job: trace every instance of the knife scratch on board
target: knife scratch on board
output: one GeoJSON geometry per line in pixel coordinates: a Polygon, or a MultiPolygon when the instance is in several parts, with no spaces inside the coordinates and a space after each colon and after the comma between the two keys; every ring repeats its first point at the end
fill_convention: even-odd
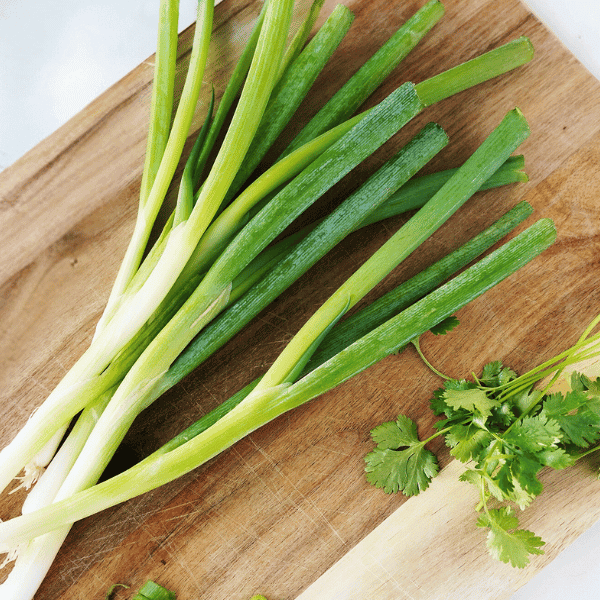
{"type": "MultiPolygon", "coordinates": [[[[347,543],[326,516],[321,509],[297,488],[289,477],[285,476],[277,466],[277,465],[261,446],[258,445],[250,435],[248,439],[260,454],[264,457],[274,470],[286,483],[290,484],[294,492],[298,493],[302,501],[308,504],[318,514],[316,519],[312,516],[302,507],[298,501],[288,498],[296,510],[308,518],[312,523],[316,523],[321,520],[324,522],[338,540],[346,547],[347,543]]],[[[266,481],[263,480],[253,467],[249,466],[245,460],[244,464],[249,467],[252,472],[266,485],[266,481]]],[[[275,489],[270,491],[281,501],[283,501],[275,489]]]]}

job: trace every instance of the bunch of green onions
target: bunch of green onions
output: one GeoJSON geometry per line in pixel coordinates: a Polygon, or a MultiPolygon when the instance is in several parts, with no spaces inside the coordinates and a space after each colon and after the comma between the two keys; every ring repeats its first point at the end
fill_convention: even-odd
{"type": "Polygon", "coordinates": [[[357,109],[444,14],[442,3],[432,0],[409,19],[318,113],[271,166],[262,161],[352,24],[352,13],[340,4],[307,44],[323,1],[316,0],[295,35],[290,36],[294,0],[267,0],[216,111],[213,99],[178,182],[174,181],[201,90],[212,25],[213,3],[200,0],[189,68],[179,104],[172,115],[177,35],[178,1],[162,0],[149,136],[135,229],[92,343],[9,445],[0,452],[0,489],[4,489],[24,468],[33,480],[45,469],[23,505],[23,515],[0,524],[0,551],[19,549],[15,566],[1,589],[4,597],[25,600],[34,595],[74,521],[148,491],[194,469],[277,416],[316,397],[403,346],[518,269],[553,242],[554,225],[544,219],[442,286],[446,279],[472,261],[530,214],[530,206],[521,204],[473,240],[351,320],[340,322],[346,313],[480,189],[526,180],[521,158],[510,156],[530,132],[521,111],[513,109],[460,168],[413,179],[414,175],[449,142],[439,125],[428,124],[330,215],[274,243],[292,222],[334,185],[431,104],[528,62],[533,54],[529,41],[524,37],[416,85],[405,83],[372,109],[357,114],[357,109]],[[136,466],[98,485],[100,476],[137,415],[223,345],[342,239],[358,228],[413,209],[417,212],[317,310],[263,375],[136,466]],[[169,188],[178,191],[175,208],[153,244],[148,242],[169,188]],[[217,141],[235,102],[235,109],[219,146],[217,141]]]}

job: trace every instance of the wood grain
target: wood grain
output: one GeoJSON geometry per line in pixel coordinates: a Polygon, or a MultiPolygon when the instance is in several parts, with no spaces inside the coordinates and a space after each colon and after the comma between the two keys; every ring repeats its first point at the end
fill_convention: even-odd
{"type": "MultiPolygon", "coordinates": [[[[167,486],[75,525],[37,597],[44,600],[101,598],[116,581],[136,588],[150,577],[177,591],[179,599],[245,600],[259,591],[271,599],[295,598],[398,508],[409,516],[397,555],[411,579],[402,579],[393,597],[505,599],[599,517],[600,487],[591,476],[592,463],[559,474],[545,473],[546,492],[522,519],[548,541],[547,553],[519,572],[488,559],[481,536],[445,478],[426,496],[408,501],[369,487],[362,476],[362,458],[371,448],[368,431],[401,411],[416,419],[423,434],[432,430],[432,419],[426,410],[429,394],[440,384],[410,351],[385,360],[339,388],[260,429],[208,465],[167,486]],[[446,511],[456,511],[457,519],[442,518],[446,511]]],[[[477,195],[376,290],[378,294],[396,285],[485,227],[522,198],[532,203],[536,217],[553,217],[559,232],[557,243],[540,258],[460,312],[461,326],[444,339],[427,338],[422,347],[443,372],[462,377],[495,358],[521,372],[569,345],[598,310],[600,147],[600,85],[521,4],[512,0],[446,0],[446,17],[367,102],[373,104],[407,79],[416,82],[521,35],[531,37],[537,53],[530,65],[430,108],[330,193],[315,210],[334,205],[429,120],[439,122],[448,132],[452,142],[426,170],[457,165],[471,153],[508,110],[519,105],[531,125],[532,135],[519,151],[525,154],[530,183],[477,195]]],[[[0,176],[0,386],[0,443],[6,443],[88,344],[133,226],[143,157],[152,71],[150,58],[0,176]]],[[[123,469],[262,372],[308,316],[403,220],[395,219],[352,235],[198,370],[149,409],[136,422],[109,469],[123,469]]],[[[362,62],[423,3],[413,0],[344,0],[357,17],[352,28],[283,137],[288,140],[362,62]]],[[[199,125],[211,82],[219,95],[260,7],[258,0],[224,1],[215,12],[215,32],[205,90],[194,127],[199,125]]],[[[18,495],[1,497],[0,518],[16,514],[18,495]]],[[[192,31],[181,35],[180,58],[183,73],[192,31]]],[[[444,466],[451,462],[441,448],[434,445],[444,466]]],[[[114,598],[131,598],[132,590],[118,590],[114,598]]],[[[328,0],[323,13],[328,14],[335,3],[328,0]]]]}

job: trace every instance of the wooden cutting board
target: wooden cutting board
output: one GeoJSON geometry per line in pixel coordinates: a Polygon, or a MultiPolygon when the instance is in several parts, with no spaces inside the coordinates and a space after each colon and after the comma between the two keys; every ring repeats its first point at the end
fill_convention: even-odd
{"type": "MultiPolygon", "coordinates": [[[[295,599],[389,516],[402,523],[390,554],[372,552],[362,563],[370,573],[397,573],[386,598],[507,598],[600,517],[600,490],[593,461],[558,474],[544,473],[545,493],[523,517],[523,523],[547,540],[546,553],[520,572],[488,558],[483,533],[475,528],[469,498],[457,489],[451,470],[455,468],[439,444],[433,446],[443,466],[452,465],[425,495],[408,501],[372,488],[363,478],[363,457],[371,448],[369,429],[401,412],[417,420],[422,434],[433,430],[427,400],[440,383],[409,350],[385,360],[339,388],[257,431],[208,465],[167,486],[75,525],[37,597],[44,600],[101,598],[114,583],[131,584],[132,590],[119,589],[113,597],[125,600],[149,577],[176,591],[180,600],[245,600],[259,591],[272,600],[295,599]]],[[[428,171],[461,164],[510,109],[519,105],[530,123],[532,134],[519,150],[525,155],[530,183],[479,194],[380,286],[378,295],[423,268],[487,226],[521,199],[534,205],[536,218],[553,217],[558,229],[558,242],[537,260],[460,312],[461,326],[443,339],[426,338],[423,349],[442,371],[461,378],[496,358],[522,372],[570,345],[600,308],[599,264],[600,248],[600,85],[517,0],[446,0],[445,18],[369,101],[371,105],[406,80],[418,81],[524,34],[533,39],[537,57],[524,68],[432,107],[328,195],[321,208],[339,201],[426,122],[437,121],[448,131],[452,143],[427,167],[428,171]]],[[[143,159],[152,73],[151,57],[0,176],[0,387],[0,443],[5,444],[89,343],[132,228],[143,159]]],[[[309,314],[403,221],[396,219],[352,235],[203,366],[139,417],[108,471],[125,468],[264,371],[309,314]]],[[[355,24],[284,136],[288,139],[371,53],[423,3],[415,0],[343,0],[356,14],[355,24]]],[[[216,9],[215,32],[206,84],[194,129],[199,126],[211,83],[220,94],[259,8],[258,0],[226,0],[216,9]]],[[[1,497],[0,518],[16,515],[20,494],[1,497]]],[[[185,65],[191,41],[191,30],[181,34],[181,66],[185,65]]],[[[301,598],[341,598],[341,590],[329,589],[326,595],[307,592],[301,598]]],[[[335,5],[327,1],[324,15],[335,5]]]]}

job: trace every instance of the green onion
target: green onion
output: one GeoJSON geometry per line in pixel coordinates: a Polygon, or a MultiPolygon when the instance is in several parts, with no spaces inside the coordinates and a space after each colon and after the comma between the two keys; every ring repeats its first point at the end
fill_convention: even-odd
{"type": "MultiPolygon", "coordinates": [[[[259,57],[273,50],[271,44],[284,45],[280,35],[271,36],[272,29],[289,20],[289,13],[284,9],[277,12],[269,2],[260,36],[263,42],[258,44],[244,90],[234,117],[235,127],[230,127],[224,143],[212,169],[213,179],[209,176],[189,219],[170,232],[164,250],[150,275],[136,293],[126,297],[119,310],[100,332],[90,347],[12,442],[1,452],[0,488],[5,487],[23,465],[23,461],[28,462],[48,441],[59,427],[64,426],[77,411],[84,407],[89,398],[95,398],[103,389],[105,379],[102,375],[110,363],[136,334],[165,297],[196,245],[194,241],[208,225],[205,220],[215,213],[229,185],[235,166],[242,163],[240,148],[247,147],[252,136],[250,130],[241,123],[250,126],[250,115],[256,113],[256,106],[266,105],[266,100],[273,85],[275,64],[268,66],[270,62],[259,57]],[[264,98],[256,105],[244,99],[246,93],[264,98]],[[268,72],[266,85],[258,75],[264,71],[268,72]],[[209,202],[204,206],[203,193],[209,202]],[[217,173],[223,176],[217,181],[217,173]]],[[[524,61],[523,48],[520,44],[512,49],[524,61]]],[[[350,121],[354,124],[368,116],[368,111],[350,121]]],[[[434,85],[428,84],[430,90],[442,84],[434,77],[434,85]]],[[[457,76],[464,77],[468,70],[463,68],[457,76]]],[[[255,115],[253,122],[258,124],[260,115],[255,115]]],[[[457,87],[464,88],[464,81],[457,87]]],[[[222,287],[213,300],[222,292],[222,287]]]]}
{"type": "Polygon", "coordinates": [[[417,85],[419,95],[426,107],[457,93],[509,71],[530,61],[533,57],[533,46],[528,38],[521,37],[431,78],[417,85]]]}
{"type": "MultiPolygon", "coordinates": [[[[458,169],[454,168],[429,174],[414,178],[408,182],[380,207],[367,219],[363,223],[364,225],[399,214],[420,208],[436,193],[458,169]]],[[[522,170],[524,166],[524,160],[523,155],[510,157],[479,189],[481,191],[509,184],[528,181],[528,176],[522,170]]]]}
{"type": "Polygon", "coordinates": [[[521,202],[484,231],[456,250],[367,306],[335,327],[335,333],[324,340],[312,358],[309,366],[323,363],[331,356],[337,352],[340,346],[346,346],[406,308],[439,285],[451,275],[466,265],[495,243],[531,214],[533,209],[527,202],[521,202]]]}
{"type": "Polygon", "coordinates": [[[307,40],[325,2],[325,0],[313,0],[312,4],[300,26],[296,32],[287,49],[281,63],[278,80],[282,77],[288,67],[298,56],[302,51],[307,40]]]}
{"type": "MultiPolygon", "coordinates": [[[[503,237],[532,213],[532,208],[527,202],[521,202],[488,228],[458,249],[372,303],[363,308],[353,316],[337,324],[323,340],[305,368],[305,372],[309,372],[355,341],[429,293],[450,276],[465,266],[503,237]]],[[[167,452],[204,431],[247,396],[258,383],[257,379],[210,412],[162,447],[156,452],[167,452]]],[[[159,393],[162,394],[175,385],[197,366],[198,353],[193,344],[182,354],[163,379],[159,393]]]]}
{"type": "Polygon", "coordinates": [[[206,141],[196,163],[195,172],[201,175],[218,136],[221,131],[230,110],[237,97],[250,67],[253,58],[264,21],[265,14],[270,0],[266,0],[263,5],[261,12],[256,22],[246,45],[227,84],[226,88],[222,96],[214,119],[209,130],[206,141]]]}
{"type": "Polygon", "coordinates": [[[176,594],[152,581],[147,581],[133,598],[133,600],[176,600],[176,594]]]}
{"type": "Polygon", "coordinates": [[[346,83],[313,118],[287,147],[283,155],[287,154],[328,129],[348,119],[379,86],[417,44],[433,27],[444,14],[444,6],[437,0],[430,0],[397,31],[389,39],[346,83]]]}
{"type": "Polygon", "coordinates": [[[347,32],[354,18],[353,14],[343,5],[338,5],[308,45],[285,72],[276,87],[245,158],[228,192],[228,198],[233,197],[257,166],[297,109],[317,77],[347,32]]]}
{"type": "Polygon", "coordinates": [[[283,383],[296,364],[331,323],[355,304],[377,283],[410,254],[458,209],[498,168],[529,134],[529,128],[520,111],[516,109],[507,114],[500,124],[474,153],[432,198],[427,204],[423,207],[345,282],[308,321],[280,355],[252,393],[256,395],[269,388],[283,383]]]}
{"type": "Polygon", "coordinates": [[[356,342],[324,363],[286,391],[286,400],[280,399],[287,410],[303,404],[307,395],[314,397],[351,377],[362,370],[401,348],[448,317],[525,264],[551,245],[557,236],[554,225],[549,219],[542,219],[497,250],[447,283],[356,342]]]}
{"type": "MultiPolygon", "coordinates": [[[[206,120],[197,137],[182,174],[177,200],[176,207],[173,216],[173,221],[166,226],[165,231],[180,224],[189,218],[194,206],[194,191],[200,178],[200,172],[201,168],[198,164],[198,160],[203,147],[204,147],[208,133],[214,106],[214,90],[213,90],[206,120]]],[[[160,241],[153,249],[161,246],[160,241]]],[[[155,260],[151,260],[150,263],[155,265],[155,260]]]]}
{"type": "MultiPolygon", "coordinates": [[[[243,149],[249,145],[253,130],[257,126],[271,90],[280,61],[291,13],[292,0],[281,0],[269,3],[252,65],[233,120],[210,175],[202,189],[206,197],[206,204],[199,199],[187,221],[171,231],[165,249],[149,277],[137,293],[124,301],[117,312],[110,317],[110,310],[104,313],[109,317],[88,349],[7,447],[0,454],[0,489],[4,489],[9,482],[30,459],[44,446],[58,428],[68,422],[77,411],[84,407],[89,399],[84,391],[96,385],[97,379],[111,361],[147,320],[166,294],[195,247],[194,239],[198,239],[207,226],[206,220],[214,214],[243,156],[243,149]]],[[[196,31],[190,64],[197,68],[189,72],[167,147],[149,199],[144,206],[144,211],[154,214],[159,190],[164,187],[174,161],[174,157],[185,139],[184,127],[191,119],[193,97],[201,82],[200,73],[206,53],[208,24],[212,18],[212,2],[202,2],[204,18],[196,31]]],[[[145,236],[149,218],[142,218],[133,237],[125,261],[128,265],[121,271],[129,274],[141,247],[139,240],[145,236]]]]}
{"type": "MultiPolygon", "coordinates": [[[[173,362],[195,335],[228,301],[233,279],[254,256],[306,206],[321,195],[325,189],[381,144],[420,109],[412,86],[406,85],[381,104],[378,111],[373,111],[336,144],[329,149],[298,178],[270,202],[238,235],[216,261],[178,313],[152,340],[125,376],[92,432],[63,485],[60,491],[81,489],[97,480],[134,419],[154,397],[152,391],[173,362]],[[360,147],[354,142],[361,139],[360,147]]],[[[402,184],[432,156],[432,151],[416,152],[418,162],[407,171],[401,171],[402,184]]],[[[428,144],[438,151],[446,136],[436,127],[430,127],[436,144],[428,140],[428,144]]],[[[380,186],[383,190],[389,189],[389,180],[380,186]]]]}
{"type": "MultiPolygon", "coordinates": [[[[288,148],[282,157],[249,185],[245,184],[299,106],[352,22],[348,8],[338,6],[310,42],[304,47],[324,0],[316,0],[288,46],[294,0],[267,0],[213,118],[215,93],[181,175],[175,207],[154,244],[148,247],[149,236],[179,165],[203,82],[213,17],[213,0],[200,0],[189,68],[180,101],[171,124],[177,33],[177,1],[162,0],[148,145],[135,229],[92,343],[9,446],[0,452],[0,489],[4,487],[34,455],[53,454],[72,417],[82,411],[41,480],[23,506],[23,516],[0,525],[0,541],[11,542],[11,531],[66,506],[70,515],[47,521],[31,540],[24,538],[14,570],[2,587],[4,597],[31,598],[53,560],[76,515],[119,501],[124,491],[111,487],[115,480],[94,486],[135,417],[162,393],[213,352],[349,233],[389,215],[419,209],[308,321],[262,378],[246,387],[203,420],[116,480],[131,482],[131,495],[147,489],[149,473],[156,475],[152,487],[203,462],[277,414],[313,397],[313,390],[339,384],[339,373],[367,368],[364,357],[352,354],[369,336],[374,323],[369,320],[358,343],[337,334],[338,346],[329,346],[326,339],[345,328],[337,323],[368,291],[426,239],[478,189],[523,180],[522,161],[508,156],[529,132],[520,111],[512,111],[468,161],[458,169],[408,182],[448,141],[440,126],[431,123],[327,217],[275,244],[275,239],[322,195],[367,158],[427,105],[526,62],[532,57],[528,41],[516,41],[417,85],[406,83],[373,108],[351,117],[380,83],[444,14],[438,0],[429,1],[365,64],[288,148]],[[218,150],[214,147],[235,100],[237,105],[218,150]]],[[[413,288],[403,287],[409,302],[419,299],[496,238],[489,234],[423,274],[413,288]]],[[[386,314],[409,311],[430,296],[411,306],[395,299],[386,314]]],[[[472,291],[463,289],[452,301],[458,306],[472,291]]],[[[398,327],[394,316],[378,327],[398,327]]],[[[524,251],[523,262],[534,255],[524,251]]]]}
{"type": "Polygon", "coordinates": [[[140,192],[140,201],[143,205],[147,200],[161,163],[164,152],[166,148],[171,127],[171,118],[173,106],[173,97],[177,52],[178,33],[177,29],[179,8],[177,0],[162,0],[160,7],[160,22],[166,24],[159,31],[155,61],[154,82],[152,96],[150,122],[146,150],[146,154],[140,192]]]}
{"type": "MultiPolygon", "coordinates": [[[[315,314],[288,345],[245,402],[261,404],[271,388],[276,388],[289,379],[292,373],[303,367],[313,347],[328,330],[331,325],[460,206],[479,186],[489,178],[528,134],[527,124],[517,109],[509,113],[478,149],[446,183],[439,192],[352,276],[315,314]]],[[[190,298],[195,309],[184,310],[180,321],[166,327],[151,343],[124,379],[91,435],[75,466],[80,462],[85,465],[84,469],[73,468],[60,491],[81,489],[98,478],[107,461],[137,413],[148,405],[152,390],[167,371],[172,361],[190,340],[189,336],[199,318],[198,311],[193,303],[200,286],[190,298]]],[[[394,107],[401,114],[419,109],[412,100],[405,104],[412,88],[405,86],[378,107],[386,118],[381,121],[382,126],[398,122],[393,113],[394,107]]],[[[378,111],[373,111],[350,132],[360,132],[369,127],[370,121],[378,119],[378,111]]],[[[214,265],[228,265],[228,256],[224,255],[214,265]]],[[[242,257],[233,251],[233,261],[236,265],[242,257]]],[[[274,213],[280,216],[281,210],[276,204],[274,213]]],[[[265,220],[260,218],[256,218],[260,226],[264,226],[265,220]]],[[[383,178],[383,190],[390,184],[383,178]]],[[[439,131],[433,126],[426,131],[439,131]]],[[[201,303],[200,316],[205,306],[201,303]]],[[[270,230],[271,222],[265,219],[270,230]]]]}
{"type": "MultiPolygon", "coordinates": [[[[198,16],[189,67],[181,97],[169,135],[151,186],[146,196],[141,197],[136,226],[109,298],[105,312],[98,326],[103,327],[105,321],[111,317],[113,304],[125,290],[139,265],[155,220],[182,153],[189,130],[200,91],[207,57],[214,9],[213,0],[203,0],[199,5],[198,16]]],[[[169,23],[169,40],[163,45],[168,45],[169,60],[164,69],[166,76],[160,78],[155,87],[157,97],[172,96],[172,80],[174,76],[173,53],[173,46],[176,42],[173,38],[173,30],[176,26],[175,11],[170,10],[166,18],[175,19],[175,24],[169,23]]],[[[152,122],[166,117],[167,108],[163,107],[161,112],[156,114],[152,122]]],[[[143,183],[148,187],[151,176],[143,183]]],[[[161,68],[163,64],[158,64],[156,68],[161,68]]],[[[157,160],[151,157],[153,163],[157,160]]]]}
{"type": "Polygon", "coordinates": [[[552,244],[557,234],[551,221],[543,219],[441,287],[357,341],[291,385],[278,386],[267,391],[255,402],[261,407],[250,414],[243,408],[243,401],[202,433],[172,450],[145,461],[110,479],[37,511],[0,524],[0,545],[21,543],[90,515],[162,485],[196,468],[252,431],[287,411],[301,405],[331,389],[402,347],[482,294],[524,265],[552,244]]]}

